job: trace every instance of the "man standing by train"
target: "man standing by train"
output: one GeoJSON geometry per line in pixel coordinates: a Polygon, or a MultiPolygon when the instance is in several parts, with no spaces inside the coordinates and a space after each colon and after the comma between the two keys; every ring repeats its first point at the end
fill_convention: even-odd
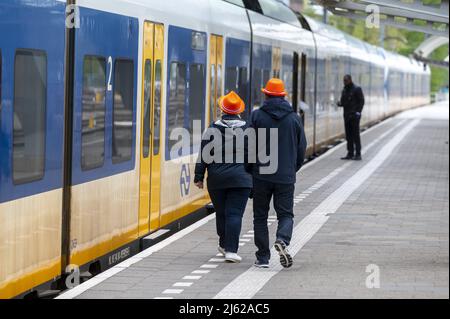
{"type": "Polygon", "coordinates": [[[283,267],[288,268],[292,266],[293,260],[287,249],[292,238],[294,222],[294,214],[293,209],[296,174],[303,165],[307,144],[304,129],[301,120],[285,97],[287,94],[284,87],[284,83],[279,79],[271,79],[262,90],[266,97],[264,104],[261,108],[252,112],[249,125],[255,129],[259,148],[261,144],[267,147],[257,151],[268,155],[268,157],[277,159],[278,165],[272,172],[265,172],[266,164],[260,162],[260,157],[253,167],[253,187],[254,232],[255,244],[257,248],[255,266],[259,268],[268,268],[271,255],[269,244],[268,217],[271,200],[273,196],[274,208],[277,214],[278,224],[276,239],[274,246],[280,257],[280,262],[283,267]],[[276,138],[275,142],[277,147],[273,147],[272,138],[276,138]],[[278,134],[272,134],[275,129],[278,134]]]}
{"type": "Polygon", "coordinates": [[[354,84],[351,75],[345,75],[344,80],[344,87],[340,101],[338,102],[338,106],[343,107],[344,111],[345,130],[346,136],[348,154],[344,157],[340,159],[344,160],[355,160],[359,161],[362,160],[361,153],[360,123],[365,101],[364,95],[362,89],[354,84]]]}

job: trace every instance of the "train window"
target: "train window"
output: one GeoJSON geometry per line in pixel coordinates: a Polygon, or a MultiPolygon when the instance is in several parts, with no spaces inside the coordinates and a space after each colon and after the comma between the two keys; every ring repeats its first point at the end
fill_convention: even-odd
{"type": "Polygon", "coordinates": [[[247,89],[248,81],[248,71],[246,67],[228,67],[226,74],[226,84],[225,93],[230,93],[228,92],[235,91],[241,98],[241,99],[247,103],[248,97],[247,89]]]}
{"type": "Polygon", "coordinates": [[[290,102],[292,105],[293,89],[293,72],[289,71],[285,71],[283,75],[283,80],[286,86],[286,92],[289,94],[286,96],[286,100],[290,102]]]}
{"type": "Polygon", "coordinates": [[[202,51],[206,49],[206,35],[205,33],[197,32],[192,32],[192,39],[191,41],[193,50],[198,50],[202,51]]]}
{"type": "Polygon", "coordinates": [[[243,4],[243,0],[224,0],[227,2],[237,5],[241,7],[245,7],[244,2],[243,4]]]}
{"type": "Polygon", "coordinates": [[[237,91],[238,79],[238,68],[236,67],[228,67],[226,71],[226,82],[225,86],[226,94],[230,93],[232,91],[237,91]]]}
{"type": "Polygon", "coordinates": [[[123,60],[119,59],[115,61],[114,74],[114,91],[113,114],[113,129],[112,152],[112,160],[114,164],[131,160],[133,147],[133,115],[134,93],[134,62],[131,60],[123,60]]]}
{"type": "Polygon", "coordinates": [[[148,158],[150,150],[150,141],[151,131],[150,124],[151,108],[152,86],[152,60],[147,59],[145,63],[144,76],[144,114],[143,133],[142,150],[144,158],[148,158]]]}
{"type": "Polygon", "coordinates": [[[204,64],[190,64],[189,99],[189,132],[190,132],[194,142],[194,153],[201,142],[201,132],[203,132],[203,122],[200,135],[194,137],[194,121],[199,121],[201,122],[204,117],[204,96],[205,88],[204,90],[205,83],[206,77],[205,79],[204,64]]]}
{"type": "Polygon", "coordinates": [[[243,67],[239,68],[238,88],[238,93],[242,100],[247,104],[248,102],[248,89],[247,91],[248,83],[248,71],[246,67],[243,67]]]}
{"type": "Polygon", "coordinates": [[[89,170],[103,166],[105,154],[105,106],[106,84],[106,61],[104,57],[87,56],[84,58],[83,71],[82,120],[82,138],[81,165],[83,170],[89,170]]]}
{"type": "Polygon", "coordinates": [[[153,129],[154,127],[153,138],[153,154],[158,156],[160,149],[160,140],[161,118],[161,105],[162,83],[162,65],[161,60],[157,60],[155,64],[155,93],[154,110],[153,114],[154,118],[153,129]]]}
{"type": "Polygon", "coordinates": [[[246,8],[253,11],[263,14],[263,12],[260,5],[258,1],[252,0],[243,0],[243,2],[246,8]]]}
{"type": "Polygon", "coordinates": [[[262,87],[265,87],[269,80],[270,80],[271,76],[271,71],[269,70],[263,70],[262,75],[262,81],[261,88],[260,87],[259,91],[262,97],[262,101],[264,101],[265,97],[261,90],[262,87]]]}
{"type": "Polygon", "coordinates": [[[260,69],[254,69],[253,72],[253,81],[252,98],[252,102],[255,107],[260,107],[262,102],[261,98],[262,78],[262,73],[260,69]]]}
{"type": "Polygon", "coordinates": [[[44,175],[45,163],[46,110],[47,88],[47,56],[45,52],[30,50],[18,50],[15,57],[14,74],[14,96],[13,163],[13,180],[15,184],[23,184],[42,179],[44,175]]]}
{"type": "Polygon", "coordinates": [[[282,3],[277,1],[269,0],[258,0],[259,3],[264,14],[265,15],[278,20],[291,24],[295,25],[300,26],[300,23],[297,17],[292,10],[282,3]]]}
{"type": "Polygon", "coordinates": [[[278,17],[279,11],[279,7],[277,3],[275,1],[271,0],[259,0],[259,2],[264,14],[265,15],[279,19],[279,15],[278,17]]]}
{"type": "Polygon", "coordinates": [[[169,147],[168,152],[177,142],[177,140],[171,140],[170,135],[174,129],[184,127],[184,116],[185,112],[186,96],[186,65],[182,63],[173,62],[170,67],[170,83],[169,92],[168,120],[168,134],[169,132],[168,145],[169,147]]]}

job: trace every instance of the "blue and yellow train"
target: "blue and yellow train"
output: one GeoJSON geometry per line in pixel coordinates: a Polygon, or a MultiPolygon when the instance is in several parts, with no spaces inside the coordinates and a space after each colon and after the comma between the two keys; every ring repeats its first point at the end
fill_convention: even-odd
{"type": "Polygon", "coordinates": [[[68,265],[77,265],[94,273],[111,266],[138,251],[141,239],[199,210],[209,202],[206,192],[193,188],[192,163],[198,149],[199,133],[194,134],[189,152],[172,155],[169,136],[176,127],[183,127],[195,133],[192,126],[194,120],[200,120],[204,129],[218,114],[216,102],[219,96],[231,90],[238,92],[248,104],[244,117],[264,100],[260,89],[270,77],[279,77],[285,80],[293,108],[303,116],[311,154],[343,135],[342,114],[336,105],[341,89],[341,77],[349,72],[363,88],[368,99],[362,124],[369,125],[404,109],[429,103],[430,68],[418,62],[357,40],[330,27],[294,13],[280,2],[273,0],[169,0],[3,0],[0,4],[0,298],[39,297],[41,289],[55,289],[64,277],[68,265]]]}

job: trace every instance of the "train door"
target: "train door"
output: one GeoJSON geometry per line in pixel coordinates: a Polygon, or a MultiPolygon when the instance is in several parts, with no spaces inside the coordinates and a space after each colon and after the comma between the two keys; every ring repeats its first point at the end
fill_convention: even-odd
{"type": "Polygon", "coordinates": [[[209,83],[210,87],[209,94],[209,102],[208,123],[210,123],[218,118],[219,115],[217,102],[222,94],[223,90],[222,86],[223,70],[223,37],[216,35],[211,35],[210,42],[210,76],[209,83]]]}
{"type": "MultiPolygon", "coordinates": [[[[301,60],[297,62],[300,64],[300,94],[299,98],[300,100],[300,105],[299,110],[303,123],[304,125],[305,123],[305,113],[304,106],[306,103],[306,79],[307,73],[306,75],[307,65],[307,55],[303,53],[301,55],[301,60]]],[[[297,54],[297,59],[299,58],[297,54]]]]}
{"type": "Polygon", "coordinates": [[[140,168],[140,189],[139,224],[139,235],[141,236],[160,228],[160,196],[161,174],[161,124],[163,85],[162,70],[164,55],[164,25],[151,22],[145,22],[144,27],[143,66],[142,89],[141,124],[141,145],[140,168]]]}
{"type": "Polygon", "coordinates": [[[293,59],[293,71],[292,69],[293,74],[292,83],[293,87],[292,92],[292,106],[295,112],[299,112],[299,104],[298,106],[299,98],[299,54],[296,52],[294,52],[293,59]]]}

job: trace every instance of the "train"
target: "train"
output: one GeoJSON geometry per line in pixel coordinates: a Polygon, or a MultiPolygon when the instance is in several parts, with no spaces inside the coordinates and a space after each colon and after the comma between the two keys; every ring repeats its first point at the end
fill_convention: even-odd
{"type": "Polygon", "coordinates": [[[207,192],[193,187],[193,173],[202,131],[221,114],[216,103],[220,96],[234,89],[246,103],[245,118],[263,103],[262,88],[271,77],[279,77],[285,81],[289,101],[303,120],[308,142],[308,155],[314,155],[344,135],[342,110],[337,106],[344,74],[351,74],[367,97],[361,125],[369,126],[403,110],[426,104],[430,102],[430,68],[425,64],[366,43],[292,10],[277,0],[3,0],[0,4],[0,298],[41,298],[63,290],[67,276],[77,269],[84,279],[119,263],[142,249],[144,240],[157,237],[160,232],[180,225],[180,221],[204,209],[210,202],[207,192]],[[170,152],[175,141],[170,136],[178,128],[184,128],[193,134],[190,145],[181,152],[170,152]],[[194,130],[194,121],[202,128],[194,130]]]}

